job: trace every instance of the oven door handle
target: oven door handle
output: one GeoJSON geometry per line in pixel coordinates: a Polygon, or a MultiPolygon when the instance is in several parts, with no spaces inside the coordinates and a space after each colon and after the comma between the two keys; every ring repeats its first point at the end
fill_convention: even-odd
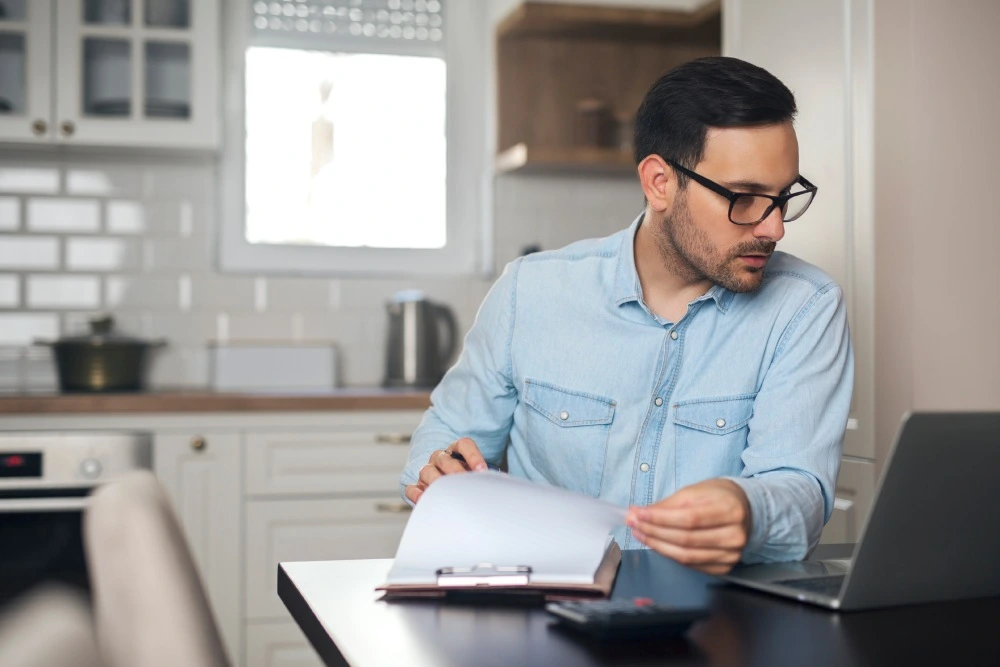
{"type": "Polygon", "coordinates": [[[88,500],[85,496],[76,498],[8,498],[0,499],[0,514],[9,513],[79,511],[85,509],[88,500]]]}

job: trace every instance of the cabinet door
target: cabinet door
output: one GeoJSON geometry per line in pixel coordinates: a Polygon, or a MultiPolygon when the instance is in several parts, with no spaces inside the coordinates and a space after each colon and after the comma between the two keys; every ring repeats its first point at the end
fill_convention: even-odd
{"type": "Polygon", "coordinates": [[[217,148],[219,136],[220,8],[218,0],[57,0],[55,57],[58,65],[56,111],[58,141],[75,144],[165,147],[197,149],[217,148]]]}
{"type": "Polygon", "coordinates": [[[398,480],[407,460],[410,436],[422,417],[422,412],[405,412],[379,418],[378,423],[345,424],[340,428],[328,428],[321,431],[260,431],[247,434],[247,493],[254,497],[288,494],[330,495],[363,493],[376,494],[398,492],[398,480]]]}
{"type": "Polygon", "coordinates": [[[4,0],[0,14],[0,141],[15,142],[48,143],[54,135],[51,131],[51,93],[52,88],[51,69],[52,20],[53,0],[4,0]]]}
{"type": "Polygon", "coordinates": [[[242,648],[241,629],[242,616],[240,567],[241,527],[242,522],[240,477],[241,463],[240,435],[235,433],[157,433],[154,445],[154,469],[170,496],[212,605],[218,627],[233,663],[239,666],[242,648]]]}
{"type": "Polygon", "coordinates": [[[277,564],[284,561],[393,558],[411,509],[394,494],[367,498],[251,501],[247,506],[247,550],[246,581],[247,619],[289,620],[288,613],[277,595],[277,564]]]}
{"type": "Polygon", "coordinates": [[[247,624],[246,641],[246,667],[320,667],[323,663],[298,626],[294,622],[272,623],[251,622],[247,624]]]}
{"type": "Polygon", "coordinates": [[[837,485],[834,511],[821,537],[822,543],[848,543],[857,541],[863,523],[872,505],[875,489],[875,470],[873,462],[844,459],[842,463],[837,485]]]}

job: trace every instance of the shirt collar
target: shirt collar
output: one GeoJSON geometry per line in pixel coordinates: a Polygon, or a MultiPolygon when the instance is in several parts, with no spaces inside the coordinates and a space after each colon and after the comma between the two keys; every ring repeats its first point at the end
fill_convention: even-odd
{"type": "MultiPolygon", "coordinates": [[[[641,302],[641,287],[635,263],[635,250],[634,246],[635,236],[644,218],[644,213],[640,213],[623,235],[618,260],[613,296],[618,306],[631,301],[641,302]]],[[[721,312],[726,313],[735,295],[736,294],[718,285],[713,285],[705,294],[696,299],[692,303],[713,299],[721,312]]]]}

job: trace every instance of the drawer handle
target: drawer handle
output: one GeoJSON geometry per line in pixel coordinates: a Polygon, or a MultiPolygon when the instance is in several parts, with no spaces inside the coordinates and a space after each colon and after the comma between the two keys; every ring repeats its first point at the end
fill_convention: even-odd
{"type": "Polygon", "coordinates": [[[375,439],[376,443],[381,444],[386,444],[401,445],[410,443],[412,436],[411,434],[395,433],[387,433],[385,434],[376,434],[375,439]]]}
{"type": "Polygon", "coordinates": [[[207,446],[207,439],[201,436],[196,436],[191,439],[190,444],[191,448],[196,451],[203,451],[207,446]]]}
{"type": "Polygon", "coordinates": [[[394,513],[398,514],[412,511],[412,507],[408,503],[401,501],[397,502],[377,502],[375,507],[378,512],[385,513],[394,513]]]}

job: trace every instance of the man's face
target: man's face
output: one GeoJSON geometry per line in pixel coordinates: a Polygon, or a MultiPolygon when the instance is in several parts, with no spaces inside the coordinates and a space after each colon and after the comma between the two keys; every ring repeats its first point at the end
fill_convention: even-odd
{"type": "MultiPolygon", "coordinates": [[[[738,225],[731,223],[728,216],[729,200],[688,178],[686,188],[678,191],[671,207],[665,215],[659,240],[662,252],[671,264],[670,270],[693,282],[706,279],[734,292],[752,292],[760,287],[766,262],[785,232],[780,210],[776,208],[764,221],[754,225],[738,225]]],[[[733,191],[778,195],[794,183],[799,175],[797,138],[790,122],[753,128],[710,128],[707,135],[704,156],[694,171],[733,191]]]]}

